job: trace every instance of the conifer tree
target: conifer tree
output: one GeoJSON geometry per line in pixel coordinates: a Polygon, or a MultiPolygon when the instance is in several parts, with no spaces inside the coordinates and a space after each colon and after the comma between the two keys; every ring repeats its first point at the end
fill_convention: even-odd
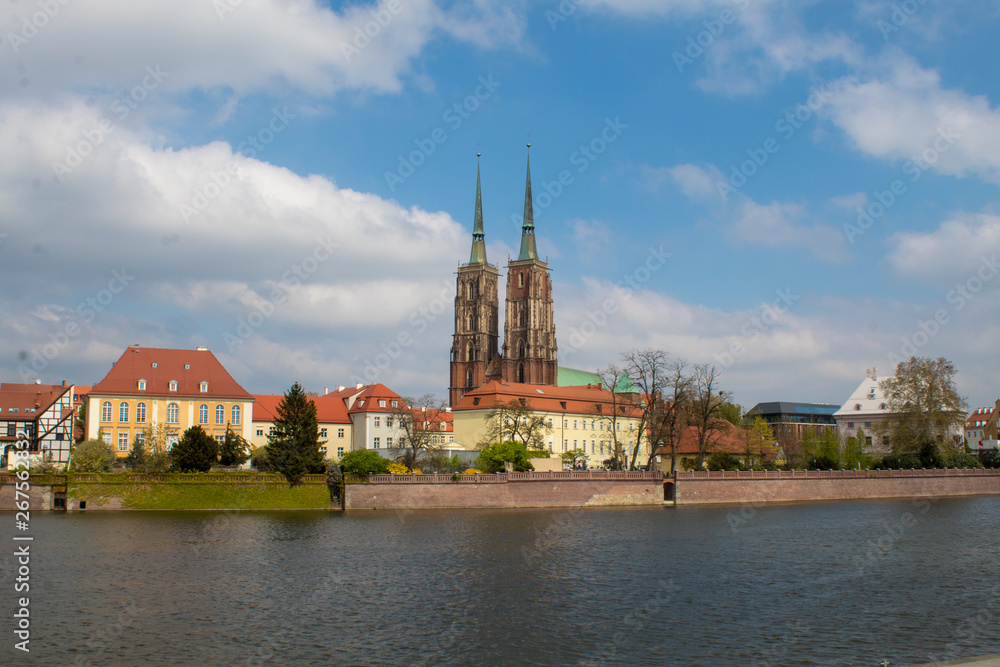
{"type": "Polygon", "coordinates": [[[145,445],[139,434],[136,434],[133,439],[130,450],[123,463],[128,470],[134,471],[141,471],[145,466],[147,457],[147,453],[145,445]]]}
{"type": "Polygon", "coordinates": [[[170,456],[172,467],[183,472],[197,471],[206,472],[217,462],[219,449],[217,441],[200,427],[196,425],[186,430],[170,451],[170,456]]]}
{"type": "Polygon", "coordinates": [[[240,435],[234,432],[229,424],[227,423],[225,438],[220,447],[220,465],[225,466],[237,466],[246,462],[250,456],[249,451],[250,447],[248,442],[240,435]]]}
{"type": "Polygon", "coordinates": [[[323,473],[325,469],[324,455],[320,450],[319,431],[315,404],[309,400],[300,384],[295,382],[277,407],[277,417],[274,421],[273,433],[269,434],[266,449],[267,459],[271,468],[284,475],[292,486],[299,484],[304,475],[323,473]]]}

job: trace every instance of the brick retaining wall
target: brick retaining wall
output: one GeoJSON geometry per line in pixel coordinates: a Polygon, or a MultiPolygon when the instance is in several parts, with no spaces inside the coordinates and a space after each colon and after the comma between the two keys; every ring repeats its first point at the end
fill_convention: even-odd
{"type": "Polygon", "coordinates": [[[758,471],[700,471],[678,472],[675,480],[668,480],[668,492],[672,491],[678,505],[702,504],[751,503],[933,496],[1000,495],[1000,470],[984,469],[934,470],[758,471]]]}
{"type": "Polygon", "coordinates": [[[464,475],[457,482],[444,475],[371,476],[369,483],[346,484],[346,509],[508,508],[521,507],[555,507],[653,505],[663,505],[663,477],[657,472],[602,473],[596,472],[565,472],[515,473],[491,475],[464,475]]]}

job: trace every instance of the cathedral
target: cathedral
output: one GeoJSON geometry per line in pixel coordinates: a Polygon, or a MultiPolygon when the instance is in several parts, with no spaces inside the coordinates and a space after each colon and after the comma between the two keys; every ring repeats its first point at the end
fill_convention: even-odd
{"type": "Polygon", "coordinates": [[[529,155],[528,160],[520,251],[516,260],[508,258],[503,345],[499,348],[499,268],[487,261],[484,230],[480,175],[478,166],[472,243],[469,263],[459,265],[457,275],[454,334],[451,352],[449,402],[453,408],[466,392],[493,380],[504,382],[555,386],[557,382],[557,349],[553,311],[552,288],[548,265],[538,257],[534,231],[529,155]]]}

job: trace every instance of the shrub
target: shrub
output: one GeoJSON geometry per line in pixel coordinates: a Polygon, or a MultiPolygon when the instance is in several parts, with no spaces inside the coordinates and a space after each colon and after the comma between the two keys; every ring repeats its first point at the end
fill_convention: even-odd
{"type": "Polygon", "coordinates": [[[390,462],[374,450],[356,450],[348,452],[341,457],[340,464],[346,473],[358,475],[375,474],[388,474],[390,462]]]}
{"type": "Polygon", "coordinates": [[[89,473],[94,472],[109,472],[114,464],[116,457],[109,444],[99,439],[85,441],[75,446],[72,452],[72,471],[89,473]]]}
{"type": "Polygon", "coordinates": [[[529,471],[534,469],[529,460],[529,454],[526,446],[522,443],[508,441],[491,445],[480,451],[475,463],[477,467],[490,473],[505,471],[507,461],[512,463],[514,471],[529,471]]]}
{"type": "Polygon", "coordinates": [[[807,463],[807,469],[816,470],[834,470],[839,469],[839,461],[826,453],[810,458],[807,463]]]}
{"type": "Polygon", "coordinates": [[[961,453],[955,453],[947,462],[948,467],[959,468],[983,468],[984,466],[977,457],[971,454],[961,453]]]}
{"type": "Polygon", "coordinates": [[[392,474],[410,474],[411,470],[406,466],[399,463],[393,462],[388,464],[387,471],[392,474]]]}
{"type": "Polygon", "coordinates": [[[475,468],[469,468],[465,470],[460,474],[483,474],[483,471],[480,470],[475,468]]]}
{"type": "Polygon", "coordinates": [[[272,472],[273,470],[267,455],[267,451],[265,447],[259,447],[251,451],[250,459],[252,467],[259,472],[272,472]]]}
{"type": "Polygon", "coordinates": [[[1000,468],[1000,452],[993,450],[987,450],[979,453],[979,460],[984,468],[1000,468]]]}
{"type": "Polygon", "coordinates": [[[133,439],[131,447],[127,457],[123,461],[125,467],[129,470],[135,472],[143,471],[145,467],[147,457],[148,457],[145,445],[137,434],[133,439]]]}
{"type": "Polygon", "coordinates": [[[731,471],[736,470],[740,470],[742,466],[739,458],[732,454],[727,452],[715,452],[709,458],[707,462],[708,470],[726,470],[731,471]]]}

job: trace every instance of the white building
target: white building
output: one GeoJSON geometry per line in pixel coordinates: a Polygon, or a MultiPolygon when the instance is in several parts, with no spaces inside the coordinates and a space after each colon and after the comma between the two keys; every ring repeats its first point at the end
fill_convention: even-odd
{"type": "Polygon", "coordinates": [[[842,439],[856,435],[859,428],[864,434],[866,451],[877,453],[889,453],[889,437],[878,433],[877,428],[888,412],[886,400],[879,384],[889,378],[879,376],[876,369],[872,368],[867,371],[863,381],[838,410],[834,414],[839,434],[842,439]]]}

